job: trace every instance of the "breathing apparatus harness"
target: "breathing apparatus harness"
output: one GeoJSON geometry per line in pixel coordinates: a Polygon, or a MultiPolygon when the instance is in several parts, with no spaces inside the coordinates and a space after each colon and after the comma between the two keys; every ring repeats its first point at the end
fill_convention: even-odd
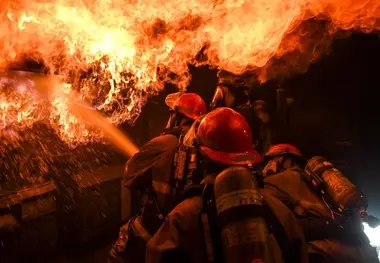
{"type": "MultiPolygon", "coordinates": [[[[202,206],[201,211],[200,224],[204,233],[204,237],[203,239],[206,250],[209,263],[223,263],[225,262],[223,254],[219,251],[223,251],[222,247],[221,230],[217,218],[216,204],[214,192],[214,183],[207,183],[202,186],[200,194],[202,197],[202,206]]],[[[258,211],[252,211],[253,214],[263,217],[270,226],[270,230],[273,234],[283,254],[283,259],[291,259],[292,255],[290,255],[287,243],[287,236],[284,228],[270,208],[265,203],[264,207],[258,211]]],[[[259,188],[263,188],[263,180],[251,164],[247,164],[247,168],[252,172],[252,176],[256,177],[259,188]]]]}

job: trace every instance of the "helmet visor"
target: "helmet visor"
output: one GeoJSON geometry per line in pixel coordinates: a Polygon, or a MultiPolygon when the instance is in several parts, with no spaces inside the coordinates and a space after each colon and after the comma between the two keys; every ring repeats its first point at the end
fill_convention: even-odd
{"type": "Polygon", "coordinates": [[[176,100],[181,96],[182,92],[175,92],[177,93],[172,93],[166,96],[165,101],[165,103],[170,109],[175,110],[174,107],[176,100]]]}

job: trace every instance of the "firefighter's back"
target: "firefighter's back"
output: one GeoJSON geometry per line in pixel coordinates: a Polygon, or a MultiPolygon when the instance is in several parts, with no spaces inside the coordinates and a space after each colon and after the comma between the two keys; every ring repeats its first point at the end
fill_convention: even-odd
{"type": "Polygon", "coordinates": [[[376,252],[369,244],[368,239],[363,231],[360,221],[352,221],[348,220],[344,228],[334,223],[337,218],[328,208],[321,198],[314,193],[303,180],[301,176],[301,170],[288,170],[265,178],[265,190],[278,198],[290,208],[294,212],[304,229],[308,243],[309,257],[311,263],[362,263],[366,262],[371,263],[378,263],[376,252]]]}

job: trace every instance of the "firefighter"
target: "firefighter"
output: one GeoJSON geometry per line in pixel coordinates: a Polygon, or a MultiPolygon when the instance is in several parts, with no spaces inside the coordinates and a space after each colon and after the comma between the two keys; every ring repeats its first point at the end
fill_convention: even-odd
{"type": "Polygon", "coordinates": [[[256,145],[256,150],[263,154],[267,151],[271,143],[271,138],[270,119],[266,103],[262,100],[256,100],[252,105],[250,101],[250,87],[242,80],[238,78],[222,78],[218,83],[212,100],[210,106],[210,111],[218,107],[228,107],[233,109],[243,115],[251,128],[253,134],[251,136],[257,140],[253,143],[256,145]]]}
{"type": "Polygon", "coordinates": [[[290,144],[280,144],[271,147],[265,157],[267,164],[263,171],[265,189],[270,193],[278,198],[292,210],[303,227],[308,243],[309,261],[313,263],[379,263],[376,252],[370,245],[369,241],[363,230],[361,217],[366,214],[367,203],[362,193],[329,162],[323,157],[314,157],[305,162],[299,149],[290,144]],[[357,212],[346,214],[349,210],[357,212]]]}
{"type": "Polygon", "coordinates": [[[254,173],[254,166],[261,161],[261,157],[252,147],[252,138],[250,128],[243,116],[229,108],[221,107],[207,114],[200,123],[196,133],[196,140],[199,150],[203,157],[204,177],[199,192],[189,196],[171,211],[160,228],[147,244],[146,263],[189,262],[199,263],[210,262],[242,263],[259,262],[287,262],[292,263],[307,262],[307,248],[302,230],[291,211],[277,199],[259,189],[259,183],[254,173]]]}
{"type": "Polygon", "coordinates": [[[132,198],[132,202],[139,202],[140,211],[130,213],[134,216],[120,229],[119,238],[111,250],[109,258],[109,262],[144,262],[145,252],[145,246],[150,237],[159,227],[164,217],[175,205],[177,201],[173,197],[173,161],[182,138],[186,133],[194,121],[200,116],[206,114],[206,105],[201,97],[194,93],[175,93],[167,96],[165,103],[170,107],[170,116],[164,133],[145,144],[127,163],[125,173],[127,180],[126,187],[133,193],[132,198]]]}

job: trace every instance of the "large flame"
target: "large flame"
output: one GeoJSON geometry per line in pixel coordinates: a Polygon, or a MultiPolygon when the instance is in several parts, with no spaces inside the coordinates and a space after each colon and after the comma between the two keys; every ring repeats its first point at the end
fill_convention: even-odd
{"type": "Polygon", "coordinates": [[[38,120],[49,118],[61,137],[70,142],[76,141],[80,142],[99,137],[99,131],[78,122],[76,118],[68,114],[64,93],[78,92],[82,99],[107,116],[112,123],[133,122],[138,116],[147,98],[162,89],[165,82],[174,83],[180,89],[185,89],[190,79],[187,63],[197,64],[196,55],[206,45],[204,52],[207,58],[203,63],[237,74],[250,70],[260,70],[261,74],[268,74],[271,59],[282,57],[292,51],[307,52],[302,43],[302,37],[297,30],[301,22],[312,17],[323,17],[330,21],[329,34],[338,29],[351,29],[369,32],[380,28],[380,0],[227,0],[223,1],[207,0],[166,1],[158,0],[50,0],[27,1],[2,0],[0,4],[0,66],[5,67],[25,55],[43,63],[51,73],[65,76],[67,84],[57,87],[58,91],[49,103],[36,99],[31,88],[18,87],[12,91],[8,84],[0,83],[0,129],[10,126],[28,125],[38,120]]]}

